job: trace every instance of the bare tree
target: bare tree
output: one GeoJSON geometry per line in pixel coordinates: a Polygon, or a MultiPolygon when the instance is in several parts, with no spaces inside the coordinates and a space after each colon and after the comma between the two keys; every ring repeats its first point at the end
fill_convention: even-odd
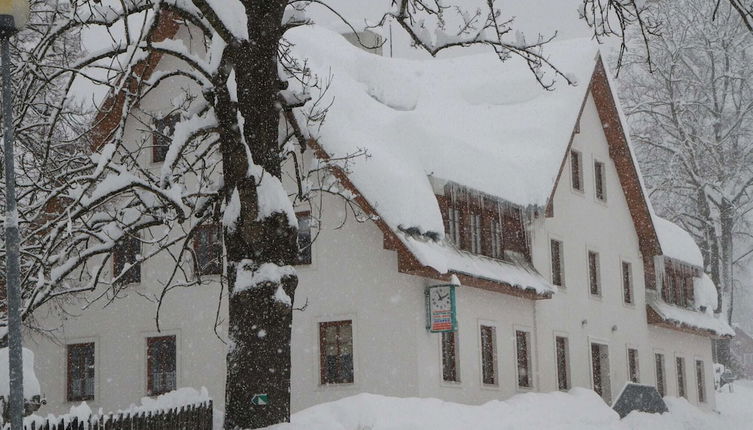
{"type": "Polygon", "coordinates": [[[655,207],[690,231],[701,246],[705,261],[715,282],[720,286],[718,311],[731,323],[734,298],[734,265],[753,251],[742,247],[749,239],[744,237],[753,203],[753,69],[750,56],[753,36],[744,26],[734,7],[700,0],[654,2],[647,12],[649,18],[662,23],[661,34],[649,40],[654,69],[650,74],[640,56],[623,68],[621,91],[642,165],[655,207]]]}

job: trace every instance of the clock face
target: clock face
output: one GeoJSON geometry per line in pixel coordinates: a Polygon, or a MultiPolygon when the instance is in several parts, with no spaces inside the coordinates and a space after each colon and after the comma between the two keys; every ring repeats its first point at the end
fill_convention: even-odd
{"type": "Polygon", "coordinates": [[[451,297],[451,289],[448,287],[436,287],[431,290],[430,301],[431,299],[432,308],[436,310],[449,310],[452,308],[451,297]]]}

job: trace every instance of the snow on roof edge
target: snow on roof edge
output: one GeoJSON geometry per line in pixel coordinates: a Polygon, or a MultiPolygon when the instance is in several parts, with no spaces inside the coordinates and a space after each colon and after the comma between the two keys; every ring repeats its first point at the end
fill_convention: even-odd
{"type": "Polygon", "coordinates": [[[660,300],[655,292],[651,292],[647,291],[647,303],[663,320],[680,328],[685,327],[710,332],[720,337],[735,336],[734,330],[722,319],[710,314],[710,309],[705,313],[682,308],[667,304],[660,300]]]}

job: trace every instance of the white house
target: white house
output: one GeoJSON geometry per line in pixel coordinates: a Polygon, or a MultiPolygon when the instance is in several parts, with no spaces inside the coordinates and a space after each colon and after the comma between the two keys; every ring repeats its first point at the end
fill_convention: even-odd
{"type": "MultiPolygon", "coordinates": [[[[311,208],[300,208],[302,244],[316,236],[298,268],[299,282],[294,313],[292,397],[294,410],[361,392],[400,396],[434,397],[465,403],[480,403],[528,391],[566,390],[574,386],[594,388],[610,403],[628,380],[657,386],[664,395],[681,396],[707,410],[714,407],[711,338],[734,334],[726,324],[713,316],[715,288],[703,271],[700,253],[687,232],[653,215],[598,48],[586,39],[549,44],[550,59],[579,83],[547,91],[537,84],[524,61],[514,57],[504,63],[487,54],[445,60],[413,61],[381,57],[355,48],[339,35],[314,26],[290,30],[295,54],[308,58],[313,72],[333,76],[327,97],[335,99],[325,122],[310,142],[303,159],[338,157],[364,147],[370,156],[355,158],[335,175],[371,219],[361,222],[346,220],[341,198],[323,194],[312,223],[311,208]],[[450,282],[456,284],[457,332],[431,333],[427,329],[425,288],[450,282]]],[[[111,300],[90,301],[91,295],[39,314],[50,333],[26,337],[27,346],[36,352],[36,371],[48,401],[46,412],[60,412],[81,399],[108,410],[125,407],[139,398],[183,386],[206,386],[221,410],[224,402],[226,299],[217,274],[210,283],[169,292],[160,311],[160,332],[155,325],[156,300],[169,261],[156,258],[130,270],[132,284],[111,300]]],[[[141,106],[153,113],[168,112],[176,90],[192,87],[178,77],[150,96],[141,106]]],[[[207,275],[222,270],[208,258],[218,252],[216,230],[206,229],[194,243],[207,275]]],[[[135,142],[148,137],[141,122],[146,116],[130,121],[125,134],[135,142]]],[[[142,151],[143,167],[159,169],[159,151],[142,151]]],[[[118,249],[118,273],[138,247],[138,243],[118,249]]],[[[162,59],[157,68],[168,71],[181,66],[176,60],[162,59]]],[[[187,39],[185,29],[174,29],[175,39],[187,39]]]]}

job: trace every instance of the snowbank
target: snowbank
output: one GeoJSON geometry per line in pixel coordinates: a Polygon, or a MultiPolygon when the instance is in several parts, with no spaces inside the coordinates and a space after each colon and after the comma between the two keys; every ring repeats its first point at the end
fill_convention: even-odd
{"type": "Polygon", "coordinates": [[[683,399],[665,397],[670,412],[662,415],[632,412],[623,420],[591,390],[576,387],[567,393],[528,393],[515,396],[506,401],[492,401],[482,405],[473,406],[441,401],[436,399],[396,398],[367,394],[362,394],[313,407],[294,414],[291,423],[273,426],[268,430],[504,430],[576,429],[581,430],[703,430],[716,429],[735,430],[750,429],[750,424],[753,420],[753,410],[749,407],[753,402],[753,383],[736,384],[735,393],[718,393],[718,407],[722,414],[705,413],[683,399]]]}
{"type": "Polygon", "coordinates": [[[681,261],[699,267],[703,267],[703,259],[699,247],[688,232],[676,224],[658,216],[654,215],[654,224],[664,256],[681,261]]]}
{"type": "MultiPolygon", "coordinates": [[[[22,354],[23,364],[23,375],[24,397],[28,399],[41,394],[41,389],[40,384],[34,372],[34,354],[30,349],[23,348],[22,354]]],[[[0,351],[0,396],[8,397],[9,393],[9,357],[8,348],[2,348],[0,351]]]]}
{"type": "MultiPolygon", "coordinates": [[[[338,34],[317,26],[303,26],[286,32],[286,36],[294,45],[294,55],[306,61],[314,73],[329,83],[322,106],[333,102],[324,123],[314,125],[309,132],[331,157],[342,157],[364,148],[370,156],[350,160],[348,177],[391,228],[415,228],[422,232],[444,233],[441,215],[428,176],[450,181],[522,206],[545,204],[551,193],[595,65],[597,46],[588,39],[553,42],[546,47],[551,61],[579,82],[578,86],[569,86],[561,79],[555,91],[546,91],[534,79],[525,61],[514,56],[503,63],[492,53],[437,60],[406,60],[373,55],[353,46],[338,34]]],[[[314,88],[313,101],[320,96],[314,88]]],[[[290,80],[291,88],[296,86],[295,80],[290,80]]]]}

